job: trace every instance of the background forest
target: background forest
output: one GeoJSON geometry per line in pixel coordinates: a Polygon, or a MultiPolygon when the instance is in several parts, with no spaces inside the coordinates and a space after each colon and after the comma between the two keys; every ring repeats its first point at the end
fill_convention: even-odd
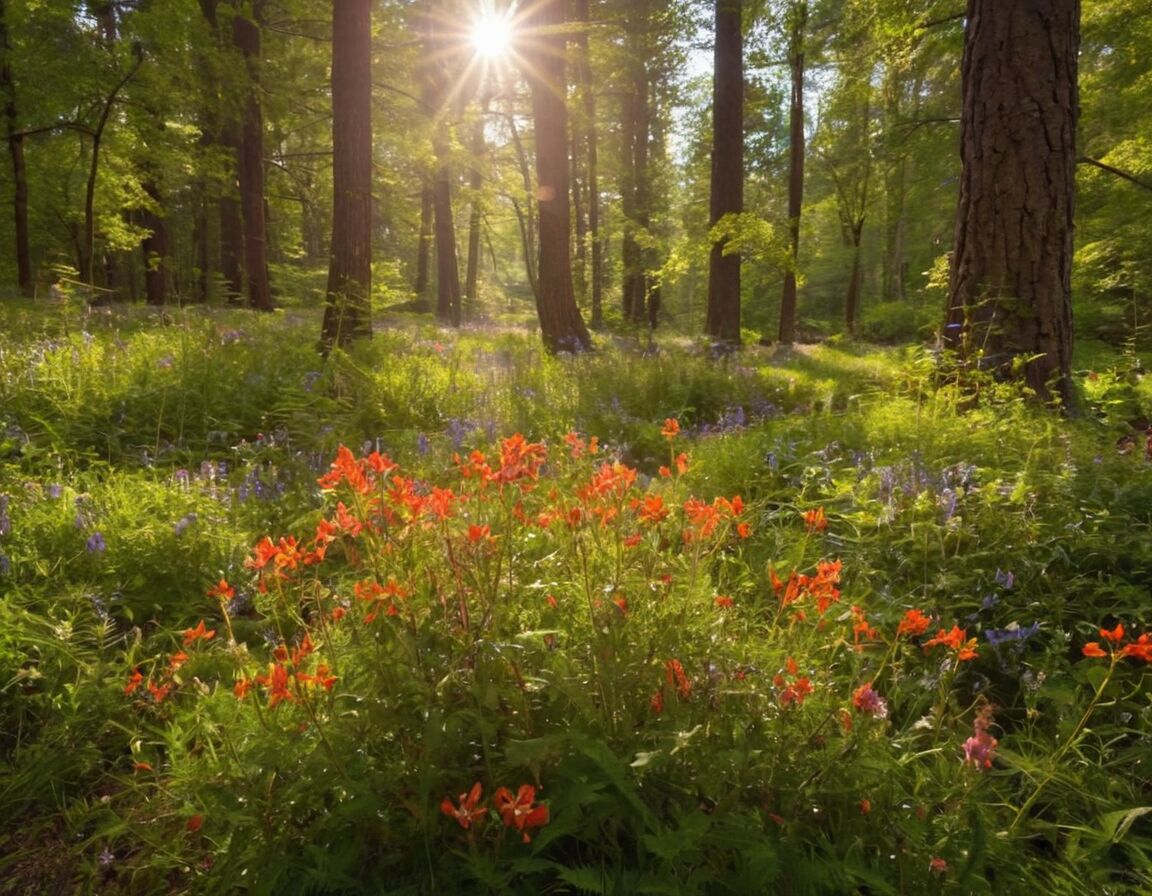
{"type": "MultiPolygon", "coordinates": [[[[0,219],[0,278],[42,296],[52,284],[91,283],[106,296],[156,303],[236,301],[271,308],[273,297],[320,302],[332,228],[331,11],[329,3],[266,0],[240,4],[175,2],[6,3],[0,8],[5,124],[10,161],[2,181],[18,212],[0,219]],[[13,230],[23,208],[23,235],[13,230]]],[[[951,2],[791,0],[744,4],[746,195],[736,241],[743,256],[743,320],[753,335],[776,338],[782,282],[789,265],[790,107],[801,103],[805,162],[798,259],[800,339],[847,332],[882,340],[924,337],[939,325],[956,202],[961,11],[951,2]]],[[[474,44],[469,28],[488,5],[430,0],[372,5],[373,300],[377,308],[419,301],[451,318],[453,297],[462,293],[465,317],[531,310],[536,278],[532,116],[525,81],[491,35],[474,44]]],[[[574,273],[578,303],[590,322],[646,322],[653,300],[661,323],[692,334],[702,329],[707,285],[712,21],[709,4],[640,1],[572,4],[569,55],[574,273]]],[[[1147,18],[1133,2],[1085,3],[1082,20],[1080,153],[1075,288],[1081,332],[1131,333],[1141,322],[1150,277],[1147,241],[1139,238],[1149,199],[1147,18]]]]}

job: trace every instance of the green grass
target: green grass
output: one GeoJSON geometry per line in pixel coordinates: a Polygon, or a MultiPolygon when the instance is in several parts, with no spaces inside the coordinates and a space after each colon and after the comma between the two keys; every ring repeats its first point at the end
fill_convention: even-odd
{"type": "Polygon", "coordinates": [[[0,893],[543,893],[1142,893],[1152,887],[1148,674],[1138,637],[1152,626],[1152,478],[1140,424],[1152,411],[1152,397],[1131,348],[1081,347],[1081,415],[1063,418],[998,382],[956,381],[924,349],[829,343],[786,351],[756,347],[713,361],[705,345],[666,337],[655,352],[621,338],[584,357],[548,357],[528,330],[507,325],[448,331],[396,312],[372,341],[321,362],[314,313],[44,309],[12,300],[0,313],[0,851],[0,893]],[[482,786],[467,829],[440,809],[482,786]],[[982,733],[997,740],[989,765],[964,760],[982,733]],[[522,787],[523,832],[498,790],[522,787]],[[900,632],[909,609],[932,617],[924,633],[900,632]],[[805,527],[805,514],[820,507],[828,528],[805,527]],[[319,488],[344,444],[341,474],[319,488]]]}

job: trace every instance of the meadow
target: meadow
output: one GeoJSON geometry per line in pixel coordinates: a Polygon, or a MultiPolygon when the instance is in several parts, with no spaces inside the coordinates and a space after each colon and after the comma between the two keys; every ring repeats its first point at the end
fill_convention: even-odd
{"type": "Polygon", "coordinates": [[[0,893],[203,894],[519,893],[668,894],[1152,893],[1152,440],[1152,391],[1134,346],[1082,346],[1077,415],[1064,415],[918,346],[888,348],[835,341],[785,350],[754,346],[718,357],[692,339],[603,337],[595,354],[550,357],[523,326],[439,328],[415,314],[383,317],[373,340],[322,362],[315,313],[45,306],[7,300],[0,312],[0,893]]]}

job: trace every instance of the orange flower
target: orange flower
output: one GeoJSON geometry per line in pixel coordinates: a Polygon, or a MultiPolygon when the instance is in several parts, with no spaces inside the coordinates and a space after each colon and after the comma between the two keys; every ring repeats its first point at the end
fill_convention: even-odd
{"type": "Polygon", "coordinates": [[[199,640],[208,641],[215,637],[215,630],[207,630],[203,619],[201,619],[195,628],[184,630],[183,645],[188,646],[199,640]]]}
{"type": "Polygon", "coordinates": [[[1086,657],[1096,658],[1105,657],[1109,655],[1105,650],[1103,650],[1098,642],[1088,642],[1082,649],[1082,654],[1086,657]]]}
{"type": "Polygon", "coordinates": [[[1122,655],[1126,657],[1131,657],[1152,663],[1152,637],[1147,632],[1140,635],[1136,642],[1126,645],[1122,651],[1122,655]]]}
{"type": "Polygon", "coordinates": [[[499,788],[492,799],[506,826],[515,828],[522,833],[524,843],[529,843],[531,838],[527,830],[545,825],[549,820],[549,810],[547,805],[534,806],[535,798],[535,788],[531,785],[526,784],[521,786],[514,797],[507,788],[499,788]]]}
{"type": "Polygon", "coordinates": [[[467,531],[467,539],[470,544],[475,544],[482,541],[491,541],[490,527],[487,525],[482,525],[470,524],[467,531]]]}
{"type": "Polygon", "coordinates": [[[203,816],[200,814],[196,814],[187,819],[185,826],[186,830],[193,833],[199,831],[203,823],[203,816]]]}
{"type": "Polygon", "coordinates": [[[679,697],[686,700],[692,695],[692,684],[685,672],[682,665],[678,659],[673,658],[666,662],[666,679],[669,686],[675,688],[679,697]]]}
{"type": "Polygon", "coordinates": [[[803,515],[806,528],[809,533],[820,532],[827,530],[827,521],[824,508],[821,506],[815,509],[807,511],[803,515]]]}
{"type": "Polygon", "coordinates": [[[1102,627],[1099,631],[1100,636],[1104,639],[1113,643],[1117,643],[1123,639],[1125,634],[1125,630],[1122,624],[1117,624],[1115,628],[1111,630],[1107,630],[1102,627]]]}
{"type": "Polygon", "coordinates": [[[670,512],[665,505],[661,496],[649,494],[642,499],[634,501],[632,505],[641,521],[652,524],[656,524],[667,518],[670,512]]]}
{"type": "Polygon", "coordinates": [[[733,607],[734,603],[732,596],[722,595],[718,595],[713,599],[716,606],[722,609],[728,609],[733,607]]]}
{"type": "Polygon", "coordinates": [[[231,600],[235,595],[235,589],[222,577],[216,585],[209,589],[206,593],[208,597],[217,597],[223,600],[231,600]]]}
{"type": "Polygon", "coordinates": [[[905,613],[898,626],[897,631],[897,636],[901,635],[918,636],[926,632],[931,623],[931,619],[918,609],[909,609],[905,613]]]}
{"type": "Polygon", "coordinates": [[[132,695],[144,681],[144,677],[138,668],[133,671],[128,683],[124,688],[124,695],[132,695]]]}
{"type": "Polygon", "coordinates": [[[964,661],[974,659],[977,655],[976,647],[977,638],[966,639],[966,630],[954,625],[950,631],[939,629],[937,636],[924,643],[924,649],[939,645],[944,646],[956,651],[958,661],[964,661]]]}
{"type": "Polygon", "coordinates": [[[675,418],[666,418],[661,432],[662,436],[671,442],[680,432],[680,426],[678,422],[675,418]]]}
{"type": "Polygon", "coordinates": [[[482,793],[482,786],[480,782],[475,782],[468,794],[459,794],[458,805],[454,805],[450,798],[445,798],[441,804],[441,811],[446,815],[456,820],[462,828],[469,829],[473,823],[484,816],[487,810],[479,804],[482,793]]]}

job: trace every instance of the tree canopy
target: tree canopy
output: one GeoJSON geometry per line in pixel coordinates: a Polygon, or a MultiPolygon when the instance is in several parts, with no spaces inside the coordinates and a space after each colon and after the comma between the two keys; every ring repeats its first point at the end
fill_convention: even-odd
{"type": "MultiPolygon", "coordinates": [[[[515,39],[549,4],[506,5],[498,0],[382,1],[370,9],[370,215],[371,305],[421,307],[432,286],[443,322],[538,309],[541,296],[558,289],[578,305],[577,343],[585,324],[707,332],[709,257],[718,236],[740,268],[738,326],[768,340],[801,341],[842,333],[870,339],[928,339],[944,325],[943,271],[954,246],[960,185],[961,60],[969,15],[953,0],[767,0],[741,4],[743,162],[712,169],[715,5],[685,0],[559,3],[543,49],[515,39]],[[551,206],[541,202],[540,163],[558,152],[569,170],[559,221],[569,258],[558,276],[541,252],[551,206]],[[744,208],[717,233],[715,208],[734,209],[734,174],[744,208]]],[[[5,0],[0,5],[0,84],[9,161],[0,169],[0,192],[9,211],[0,220],[0,281],[12,291],[45,296],[51,283],[84,284],[94,296],[162,302],[237,301],[268,309],[280,297],[320,305],[342,197],[332,178],[340,131],[331,6],[314,0],[91,0],[63,3],[5,0]]],[[[1152,199],[1147,25],[1131,3],[1084,2],[1076,176],[1074,295],[1091,328],[1118,308],[1143,309],[1152,289],[1152,252],[1138,224],[1152,199]]]]}

